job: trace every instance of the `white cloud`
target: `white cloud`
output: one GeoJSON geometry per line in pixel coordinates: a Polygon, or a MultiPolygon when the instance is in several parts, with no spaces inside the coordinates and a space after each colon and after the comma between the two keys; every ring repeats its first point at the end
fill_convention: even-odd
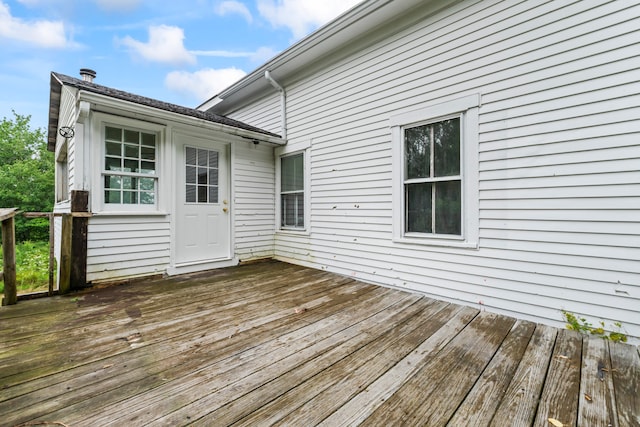
{"type": "Polygon", "coordinates": [[[98,7],[105,11],[110,12],[128,12],[133,10],[137,8],[142,2],[141,0],[94,0],[98,7]]]}
{"type": "Polygon", "coordinates": [[[263,63],[275,56],[278,52],[269,47],[261,47],[254,51],[230,51],[224,50],[194,51],[190,51],[191,54],[198,56],[213,57],[236,58],[249,58],[252,62],[263,63]]]}
{"type": "Polygon", "coordinates": [[[183,42],[185,37],[184,32],[181,28],[171,26],[162,25],[149,27],[149,41],[145,43],[134,39],[128,36],[118,41],[132,50],[132,52],[138,55],[144,59],[150,61],[174,64],[192,64],[196,63],[196,57],[185,49],[183,42]]]}
{"type": "Polygon", "coordinates": [[[253,56],[254,52],[230,51],[224,50],[212,50],[208,51],[191,51],[189,52],[197,56],[216,57],[232,58],[243,57],[248,57],[253,56]]]}
{"type": "Polygon", "coordinates": [[[237,14],[241,16],[249,23],[253,23],[253,18],[248,8],[242,3],[238,1],[232,0],[224,1],[218,4],[215,10],[216,13],[221,16],[225,16],[231,14],[237,14]]]}
{"type": "Polygon", "coordinates": [[[8,5],[0,1],[0,38],[6,38],[23,42],[45,48],[60,48],[69,47],[73,45],[66,37],[64,23],[61,21],[37,20],[33,21],[26,21],[12,16],[8,5]]]}
{"type": "Polygon", "coordinates": [[[168,74],[165,79],[165,86],[172,91],[182,94],[187,95],[200,102],[205,101],[237,81],[246,75],[245,71],[235,68],[226,68],[224,69],[203,69],[192,73],[183,71],[175,71],[168,74]]]}
{"type": "Polygon", "coordinates": [[[249,57],[251,61],[261,64],[271,59],[276,56],[280,52],[268,47],[260,47],[257,51],[253,52],[251,56],[249,57]]]}
{"type": "Polygon", "coordinates": [[[302,38],[309,33],[362,1],[363,0],[325,0],[321,1],[315,0],[257,0],[257,4],[259,13],[276,28],[281,27],[289,28],[292,32],[295,39],[302,38]]]}

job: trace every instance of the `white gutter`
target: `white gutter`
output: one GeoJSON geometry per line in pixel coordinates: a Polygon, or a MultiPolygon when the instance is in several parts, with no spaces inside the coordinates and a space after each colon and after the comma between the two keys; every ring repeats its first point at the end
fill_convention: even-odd
{"type": "Polygon", "coordinates": [[[264,74],[265,78],[274,88],[280,92],[281,102],[281,136],[283,140],[287,141],[287,125],[286,102],[286,93],[283,87],[275,81],[271,75],[269,70],[266,70],[264,74]]]}

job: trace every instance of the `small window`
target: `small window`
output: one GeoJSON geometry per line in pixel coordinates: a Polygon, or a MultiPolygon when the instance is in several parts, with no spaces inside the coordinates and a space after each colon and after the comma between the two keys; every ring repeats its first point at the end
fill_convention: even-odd
{"type": "Polygon", "coordinates": [[[103,177],[104,183],[104,204],[139,205],[155,205],[157,197],[157,155],[156,134],[143,132],[135,130],[105,126],[105,151],[103,177]]]}
{"type": "Polygon", "coordinates": [[[56,162],[56,202],[60,202],[69,200],[69,185],[68,164],[67,143],[65,142],[57,155],[56,162]]]}
{"type": "Polygon", "coordinates": [[[427,124],[404,128],[404,166],[405,233],[422,233],[460,236],[462,231],[462,195],[460,153],[460,118],[456,117],[427,124]]]}
{"type": "Polygon", "coordinates": [[[281,157],[281,179],[280,198],[281,228],[289,228],[304,229],[305,223],[304,171],[304,153],[281,157]]]}
{"type": "Polygon", "coordinates": [[[214,150],[210,150],[191,147],[185,147],[185,203],[218,203],[219,167],[219,152],[214,150]]]}

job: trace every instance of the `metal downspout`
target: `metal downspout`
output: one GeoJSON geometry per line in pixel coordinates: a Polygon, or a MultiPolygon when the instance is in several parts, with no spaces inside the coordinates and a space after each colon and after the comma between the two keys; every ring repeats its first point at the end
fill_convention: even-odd
{"type": "Polygon", "coordinates": [[[265,78],[274,88],[280,92],[281,102],[281,118],[282,138],[286,143],[287,137],[287,126],[286,103],[286,93],[283,87],[275,81],[271,75],[269,70],[265,70],[265,78]]]}

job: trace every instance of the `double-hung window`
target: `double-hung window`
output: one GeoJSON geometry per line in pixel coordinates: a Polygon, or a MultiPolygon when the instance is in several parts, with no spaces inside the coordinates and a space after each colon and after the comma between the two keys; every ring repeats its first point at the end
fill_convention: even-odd
{"type": "Polygon", "coordinates": [[[157,183],[158,179],[157,168],[157,142],[157,134],[115,126],[104,126],[104,136],[105,152],[103,165],[104,199],[105,206],[125,205],[129,208],[136,206],[155,206],[157,202],[157,183]]]}
{"type": "Polygon", "coordinates": [[[390,121],[392,131],[394,179],[393,192],[393,236],[395,242],[468,247],[477,247],[478,231],[478,117],[479,95],[470,96],[439,104],[427,105],[423,108],[392,117],[390,121]]]}
{"type": "Polygon", "coordinates": [[[304,160],[304,152],[281,157],[280,172],[280,208],[281,228],[304,229],[305,225],[305,215],[304,160]]]}
{"type": "Polygon", "coordinates": [[[404,210],[405,214],[404,227],[405,234],[414,233],[421,233],[460,236],[462,228],[462,192],[460,158],[460,117],[454,117],[426,124],[404,128],[404,210]]]}

